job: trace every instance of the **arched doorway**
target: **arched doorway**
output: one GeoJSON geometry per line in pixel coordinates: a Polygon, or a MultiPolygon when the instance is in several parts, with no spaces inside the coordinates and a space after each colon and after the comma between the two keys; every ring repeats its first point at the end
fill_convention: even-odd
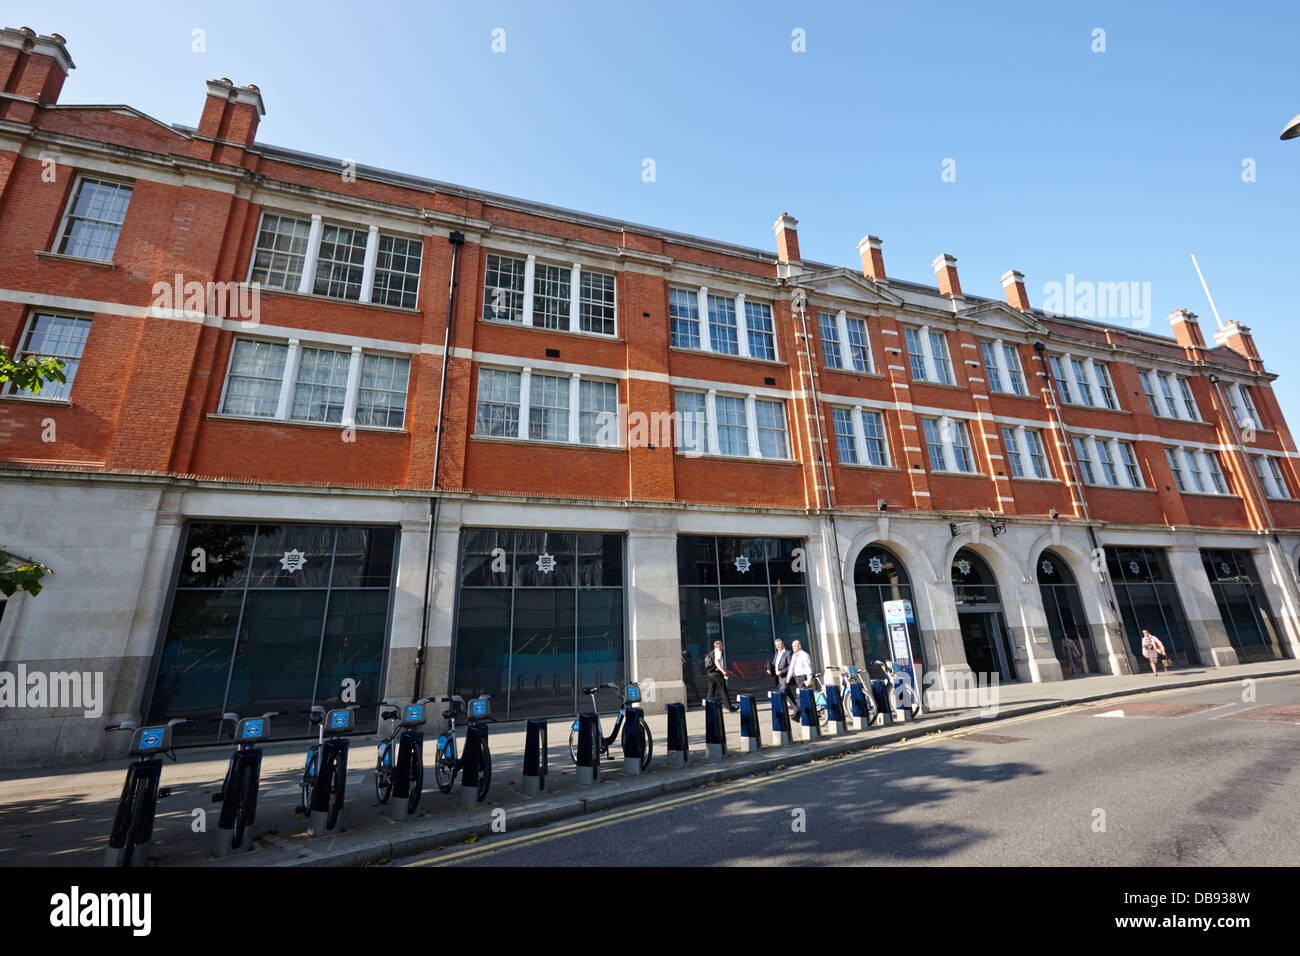
{"type": "MultiPolygon", "coordinates": [[[[893,660],[893,655],[884,620],[883,602],[894,600],[907,600],[912,602],[914,616],[916,607],[909,576],[903,563],[889,550],[880,546],[872,545],[863,549],[856,559],[854,569],[854,582],[862,647],[868,669],[876,679],[882,677],[870,664],[876,660],[893,660]]],[[[912,631],[913,650],[922,658],[923,672],[926,666],[920,639],[920,622],[918,617],[912,631]]]]}
{"type": "Polygon", "coordinates": [[[1099,669],[1077,582],[1064,559],[1050,550],[1044,550],[1037,563],[1037,578],[1052,645],[1064,677],[1098,673],[1099,669]]]}
{"type": "Polygon", "coordinates": [[[970,548],[962,548],[955,555],[950,573],[962,639],[970,669],[977,674],[996,673],[1003,682],[1018,680],[1014,649],[1005,621],[996,579],[986,562],[970,548]]]}

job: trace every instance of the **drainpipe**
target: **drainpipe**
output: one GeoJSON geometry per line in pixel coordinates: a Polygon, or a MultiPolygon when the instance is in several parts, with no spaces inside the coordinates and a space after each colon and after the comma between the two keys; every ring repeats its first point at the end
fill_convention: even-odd
{"type": "Polygon", "coordinates": [[[812,397],[814,417],[817,431],[817,447],[820,460],[826,497],[827,512],[831,531],[837,577],[839,581],[838,594],[841,613],[849,646],[850,665],[856,666],[854,653],[855,637],[849,631],[842,558],[840,549],[823,434],[820,406],[820,399],[815,378],[811,341],[809,336],[804,296],[797,295],[794,301],[800,316],[802,332],[808,364],[808,382],[812,397]]]}
{"type": "Polygon", "coordinates": [[[452,245],[452,261],[449,283],[449,295],[435,441],[435,460],[433,474],[426,558],[426,569],[420,643],[417,651],[412,699],[422,698],[422,679],[428,636],[432,591],[433,570],[436,553],[436,531],[439,499],[440,453],[444,424],[447,377],[452,345],[460,253],[464,240],[463,234],[453,230],[447,239],[452,245]]]}
{"type": "MultiPolygon", "coordinates": [[[[1042,366],[1042,375],[1047,383],[1049,395],[1046,404],[1053,425],[1057,430],[1066,449],[1067,463],[1073,474],[1073,480],[1077,488],[1086,530],[1093,550],[1094,560],[1101,557],[1098,573],[1109,606],[1122,634],[1123,624],[1114,597],[1104,558],[1104,552],[1099,543],[1087,503],[1085,488],[1075,456],[1073,446],[1064,424],[1057,401],[1057,386],[1045,354],[1045,343],[1036,340],[1032,346],[1042,366]]],[[[1131,656],[1125,639],[1122,646],[1127,656],[1131,656]]]]}

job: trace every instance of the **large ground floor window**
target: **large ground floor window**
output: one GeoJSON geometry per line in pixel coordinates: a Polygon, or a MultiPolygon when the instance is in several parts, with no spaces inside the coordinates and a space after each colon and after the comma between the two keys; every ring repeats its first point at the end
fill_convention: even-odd
{"type": "MultiPolygon", "coordinates": [[[[871,545],[861,552],[855,562],[854,582],[861,641],[867,669],[875,680],[885,677],[882,669],[874,666],[874,660],[892,661],[894,656],[884,619],[883,605],[885,601],[906,600],[912,603],[915,618],[916,608],[909,576],[901,561],[886,548],[871,545]]],[[[909,626],[913,653],[923,659],[922,671],[925,669],[919,618],[909,626]]]]}
{"type": "Polygon", "coordinates": [[[616,534],[494,529],[463,529],[462,534],[452,692],[468,698],[491,693],[495,715],[511,718],[571,714],[590,707],[590,699],[581,697],[581,687],[625,679],[624,536],[616,534]]]}
{"type": "Polygon", "coordinates": [[[299,524],[193,523],[186,528],[180,565],[171,597],[169,617],[148,711],[151,722],[186,716],[193,722],[177,726],[173,739],[185,743],[213,743],[218,737],[212,715],[232,711],[246,717],[273,710],[283,712],[275,724],[276,737],[310,733],[308,719],[299,712],[315,704],[330,706],[359,703],[357,728],[374,729],[390,610],[397,532],[395,528],[299,524]]]}
{"type": "Polygon", "coordinates": [[[1142,630],[1147,629],[1162,642],[1171,661],[1181,664],[1200,664],[1199,659],[1166,556],[1162,550],[1111,546],[1105,548],[1109,573],[1120,605],[1120,612],[1131,650],[1141,668],[1147,667],[1141,648],[1142,630]]]}
{"type": "Polygon", "coordinates": [[[1249,550],[1201,549],[1203,561],[1227,635],[1241,662],[1283,658],[1281,640],[1258,576],[1255,564],[1249,550]]]}
{"type": "Polygon", "coordinates": [[[773,657],[775,638],[781,638],[788,650],[796,639],[813,658],[814,670],[818,669],[817,654],[812,644],[802,539],[678,536],[678,574],[683,668],[689,703],[699,703],[708,692],[708,680],[699,663],[716,640],[722,639],[726,665],[733,675],[727,686],[732,697],[741,693],[765,694],[776,686],[765,670],[773,657]]]}
{"type": "Polygon", "coordinates": [[[1054,652],[1065,677],[1099,672],[1091,631],[1084,610],[1078,585],[1068,565],[1059,555],[1047,550],[1041,554],[1037,564],[1037,580],[1054,652]]]}

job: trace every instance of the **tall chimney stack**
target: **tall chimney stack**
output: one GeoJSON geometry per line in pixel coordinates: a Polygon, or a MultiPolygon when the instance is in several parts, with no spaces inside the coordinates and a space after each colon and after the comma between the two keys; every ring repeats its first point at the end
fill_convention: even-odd
{"type": "Polygon", "coordinates": [[[938,282],[939,290],[942,295],[957,298],[962,298],[962,293],[956,267],[956,258],[948,254],[941,254],[932,263],[938,282]]]}
{"type": "Polygon", "coordinates": [[[1008,303],[1011,307],[1024,312],[1032,311],[1025,288],[1023,273],[1013,270],[1009,270],[1001,276],[1001,281],[1008,303]]]}
{"type": "Polygon", "coordinates": [[[28,27],[0,29],[0,92],[10,95],[0,100],[0,118],[21,123],[31,123],[39,107],[57,103],[66,76],[75,66],[66,50],[64,38],[56,34],[41,37],[28,27]]]}
{"type": "Polygon", "coordinates": [[[858,247],[864,276],[878,282],[887,282],[883,260],[881,239],[872,235],[867,235],[858,243],[858,247]]]}

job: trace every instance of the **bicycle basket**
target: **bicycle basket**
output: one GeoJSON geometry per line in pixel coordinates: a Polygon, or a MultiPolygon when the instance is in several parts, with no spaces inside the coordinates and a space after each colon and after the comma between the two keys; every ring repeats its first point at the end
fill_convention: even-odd
{"type": "Polygon", "coordinates": [[[474,719],[483,719],[490,716],[490,708],[488,699],[484,697],[480,697],[470,701],[469,716],[474,719]]]}

